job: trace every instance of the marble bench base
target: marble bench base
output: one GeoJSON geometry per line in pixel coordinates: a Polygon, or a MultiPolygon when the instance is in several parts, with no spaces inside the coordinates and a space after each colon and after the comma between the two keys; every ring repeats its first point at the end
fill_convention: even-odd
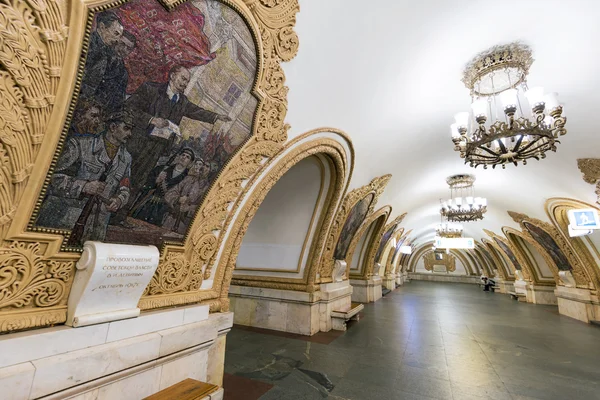
{"type": "Polygon", "coordinates": [[[527,288],[527,301],[534,304],[549,305],[557,305],[558,301],[556,296],[554,292],[556,287],[555,285],[549,286],[530,285],[527,288]]]}
{"type": "Polygon", "coordinates": [[[554,292],[557,298],[559,313],[566,316],[588,323],[600,320],[600,298],[596,295],[592,295],[590,289],[570,288],[572,287],[557,286],[554,292]]]}
{"type": "Polygon", "coordinates": [[[319,291],[312,293],[288,290],[260,288],[232,285],[229,292],[231,309],[234,313],[234,323],[237,324],[306,335],[312,335],[320,331],[330,331],[333,327],[331,313],[335,310],[350,310],[351,298],[353,289],[346,280],[334,283],[322,284],[319,291]]]}
{"type": "Polygon", "coordinates": [[[332,329],[342,331],[348,330],[346,324],[348,320],[353,319],[359,320],[358,313],[364,309],[364,304],[355,304],[350,310],[346,311],[334,311],[331,313],[332,323],[332,329]]]}

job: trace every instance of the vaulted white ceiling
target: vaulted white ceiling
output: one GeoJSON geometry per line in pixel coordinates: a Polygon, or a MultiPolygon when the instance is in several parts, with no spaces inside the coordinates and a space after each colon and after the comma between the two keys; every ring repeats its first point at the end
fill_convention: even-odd
{"type": "Polygon", "coordinates": [[[372,0],[301,0],[296,29],[301,42],[297,58],[284,65],[290,93],[287,120],[292,126],[289,137],[293,137],[315,128],[326,126],[342,129],[351,137],[356,151],[355,167],[350,189],[364,185],[376,176],[392,172],[393,176],[378,205],[392,204],[394,216],[404,212],[409,212],[402,225],[421,241],[433,239],[433,229],[439,221],[439,199],[450,197],[445,177],[458,173],[476,174],[475,193],[488,198],[488,211],[483,221],[465,224],[466,235],[478,238],[484,236],[483,228],[499,232],[503,225],[518,227],[507,214],[507,210],[522,212],[536,218],[547,219],[543,207],[548,197],[573,197],[591,203],[595,202],[594,187],[584,182],[576,164],[576,158],[599,156],[600,135],[596,126],[598,111],[600,51],[600,0],[507,0],[500,2],[469,0],[372,0]],[[523,166],[492,170],[475,169],[463,164],[451,141],[449,127],[456,112],[470,110],[469,92],[460,81],[464,65],[476,54],[494,45],[517,41],[523,41],[532,48],[535,61],[529,73],[529,86],[543,86],[549,91],[557,91],[567,117],[567,135],[562,138],[557,152],[538,162],[534,160],[523,166]]]}

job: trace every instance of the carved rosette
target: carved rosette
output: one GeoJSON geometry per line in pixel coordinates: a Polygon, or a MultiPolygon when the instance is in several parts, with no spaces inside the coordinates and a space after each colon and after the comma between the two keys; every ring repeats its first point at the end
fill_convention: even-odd
{"type": "MultiPolygon", "coordinates": [[[[367,214],[368,216],[373,210],[379,197],[383,192],[392,175],[388,174],[372,180],[369,184],[351,191],[347,193],[335,217],[335,219],[328,235],[319,271],[320,278],[322,283],[331,282],[331,278],[335,261],[334,256],[335,248],[338,242],[343,227],[348,217],[350,212],[355,205],[371,193],[373,193],[374,197],[369,207],[367,214]]],[[[357,231],[353,240],[357,237],[360,237],[357,231]]],[[[349,249],[347,254],[351,254],[349,249]]]]}
{"type": "MultiPolygon", "coordinates": [[[[56,311],[53,307],[65,307],[70,287],[70,280],[62,280],[62,287],[51,271],[36,275],[34,279],[21,281],[17,287],[5,287],[6,276],[13,277],[13,269],[32,277],[42,264],[50,268],[70,268],[69,277],[73,274],[77,253],[59,252],[61,238],[56,235],[26,232],[28,218],[35,204],[53,155],[55,146],[59,142],[73,87],[78,85],[75,78],[77,67],[80,63],[81,43],[88,20],[88,10],[82,0],[5,0],[0,5],[0,174],[0,293],[0,331],[13,330],[64,322],[66,310],[56,311]],[[13,267],[8,260],[24,258],[23,251],[15,243],[39,243],[35,251],[41,261],[24,263],[32,267],[13,267]],[[20,293],[34,293],[31,302],[9,304],[4,301],[20,293]],[[67,39],[70,31],[78,34],[68,43],[74,43],[67,54],[67,39]],[[40,151],[42,140],[49,144],[40,151]]],[[[281,62],[291,60],[297,52],[299,41],[293,29],[299,6],[297,0],[223,0],[244,18],[254,35],[259,61],[256,84],[253,90],[259,100],[253,124],[253,135],[221,172],[198,212],[184,246],[166,245],[162,252],[161,263],[139,306],[144,309],[203,301],[210,303],[212,312],[228,308],[228,300],[220,298],[220,289],[213,285],[214,290],[199,290],[203,280],[213,277],[213,264],[231,213],[235,212],[234,203],[243,191],[243,184],[258,172],[265,160],[272,157],[283,148],[289,127],[284,121],[287,111],[287,88],[281,62]]],[[[159,0],[168,10],[180,4],[182,0],[159,0]]],[[[105,9],[109,1],[92,5],[98,9],[105,9]]]]}
{"type": "MultiPolygon", "coordinates": [[[[577,287],[587,288],[595,286],[595,281],[591,278],[595,275],[589,271],[589,266],[586,266],[581,260],[573,247],[567,239],[561,235],[559,231],[553,225],[537,219],[531,218],[524,214],[508,211],[508,213],[515,222],[519,223],[524,234],[533,240],[536,241],[530,233],[524,223],[526,222],[536,226],[545,231],[554,240],[569,262],[573,276],[576,282],[577,287]]],[[[543,253],[548,253],[545,249],[543,253]]]]}

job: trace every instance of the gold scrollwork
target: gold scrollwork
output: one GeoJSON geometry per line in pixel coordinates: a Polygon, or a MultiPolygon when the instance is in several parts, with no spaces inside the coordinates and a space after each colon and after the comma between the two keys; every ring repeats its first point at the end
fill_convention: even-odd
{"type": "MultiPolygon", "coordinates": [[[[319,271],[320,277],[322,283],[330,282],[335,261],[334,256],[335,248],[341,234],[343,226],[347,219],[352,208],[360,201],[373,192],[374,196],[368,210],[367,215],[373,211],[379,197],[383,192],[392,175],[388,174],[373,179],[369,184],[353,190],[347,193],[342,204],[338,210],[333,224],[328,235],[319,271]]],[[[361,237],[357,231],[353,240],[357,237],[361,237]]],[[[347,253],[350,254],[350,248],[347,253]]]]}
{"type": "MultiPolygon", "coordinates": [[[[580,259],[577,255],[576,252],[567,239],[565,239],[553,225],[537,219],[531,218],[525,214],[508,211],[511,218],[521,226],[523,233],[535,240],[533,236],[530,233],[525,223],[529,223],[541,229],[550,235],[565,256],[570,265],[572,273],[576,283],[577,287],[583,287],[588,288],[592,285],[594,285],[590,272],[585,264],[580,259]]],[[[544,252],[549,252],[545,248],[544,252]]]]}
{"type": "Polygon", "coordinates": [[[423,256],[425,269],[428,271],[432,271],[435,265],[440,265],[445,266],[448,272],[452,272],[456,271],[456,257],[451,254],[445,254],[441,260],[436,259],[436,255],[434,251],[427,251],[423,256]]]}
{"type": "Polygon", "coordinates": [[[600,205],[600,159],[594,158],[585,158],[581,159],[577,159],[577,164],[579,169],[583,175],[583,180],[590,184],[595,185],[595,193],[597,197],[596,203],[600,205]]]}
{"type": "Polygon", "coordinates": [[[538,251],[552,272],[554,278],[555,284],[559,284],[559,279],[558,275],[559,269],[552,259],[540,244],[529,236],[515,229],[505,226],[502,230],[507,239],[517,251],[521,257],[528,265],[531,272],[532,281],[537,285],[547,285],[541,278],[534,266],[535,260],[531,259],[515,238],[516,237],[524,241],[538,251]]]}
{"type": "MultiPolygon", "coordinates": [[[[91,16],[90,7],[105,9],[109,1],[92,4],[86,0],[6,0],[0,4],[0,137],[0,244],[3,263],[12,257],[23,257],[23,251],[12,242],[38,242],[40,247],[35,250],[46,266],[45,274],[35,275],[36,263],[23,264],[22,273],[40,280],[21,281],[18,291],[32,293],[42,287],[48,288],[28,305],[45,311],[39,315],[24,306],[0,304],[0,331],[55,324],[65,320],[66,310],[56,311],[53,307],[64,307],[70,288],[70,281],[54,278],[53,268],[59,268],[63,278],[67,267],[69,277],[73,274],[77,253],[60,252],[61,237],[49,230],[25,232],[28,217],[35,206],[56,146],[59,142],[73,88],[79,84],[74,75],[64,71],[76,71],[80,61],[81,44],[91,16]],[[74,35],[69,41],[69,50],[67,54],[67,40],[70,32],[74,35]],[[40,152],[42,138],[47,146],[40,152]],[[56,287],[55,279],[64,283],[56,287]],[[54,108],[56,98],[62,99],[54,108]]],[[[244,184],[262,168],[265,160],[271,158],[283,148],[289,126],[284,121],[287,110],[287,88],[281,62],[291,60],[298,51],[298,38],[293,29],[299,6],[297,0],[222,0],[241,15],[248,24],[257,44],[258,64],[257,78],[253,92],[259,100],[254,119],[252,136],[221,172],[197,213],[184,246],[166,244],[162,251],[161,264],[139,304],[140,308],[147,309],[196,302],[209,302],[212,311],[228,309],[228,300],[221,297],[222,274],[211,290],[199,290],[203,280],[213,276],[212,268],[229,222],[228,216],[235,213],[236,200],[243,191],[244,184]]],[[[159,0],[168,10],[181,4],[183,0],[159,0]]],[[[2,301],[9,298],[8,289],[1,285],[2,301]]],[[[6,266],[2,264],[3,285],[6,266]]]]}
{"type": "Polygon", "coordinates": [[[494,262],[497,267],[496,269],[501,278],[505,281],[515,281],[514,274],[509,269],[508,265],[510,265],[508,259],[503,250],[499,247],[497,243],[484,238],[482,241],[483,245],[488,247],[488,254],[493,258],[494,262]]]}
{"type": "MultiPolygon", "coordinates": [[[[331,139],[314,139],[298,146],[294,144],[325,131],[336,133],[350,143],[348,139],[343,132],[331,129],[322,129],[309,132],[295,139],[285,146],[292,149],[280,160],[276,158],[264,165],[263,171],[270,171],[265,178],[259,173],[246,186],[246,193],[257,178],[261,180],[251,194],[231,229],[232,233],[224,246],[224,251],[219,261],[218,274],[215,280],[222,281],[221,298],[227,298],[230,282],[237,285],[266,287],[275,289],[298,290],[312,292],[318,289],[316,282],[317,265],[320,265],[322,250],[334,216],[335,206],[339,202],[348,184],[353,165],[349,163],[342,145],[338,141],[331,139]],[[313,155],[324,155],[330,160],[332,173],[331,183],[318,226],[319,235],[312,241],[310,248],[308,262],[304,272],[304,276],[300,279],[276,277],[253,277],[247,276],[231,278],[242,242],[250,223],[267,194],[282,176],[292,167],[303,159],[313,155]]],[[[242,195],[240,199],[246,197],[242,195]]]]}
{"type": "Polygon", "coordinates": [[[501,236],[494,233],[494,232],[484,229],[484,232],[493,239],[493,243],[495,240],[497,247],[495,248],[501,252],[499,253],[506,256],[505,258],[513,268],[513,273],[518,269],[514,262],[505,251],[500,244],[504,244],[513,254],[515,258],[519,265],[525,281],[535,282],[532,274],[530,265],[527,261],[522,255],[515,247],[512,242],[501,236]]]}
{"type": "MultiPolygon", "coordinates": [[[[47,260],[40,253],[39,243],[15,242],[4,248],[0,248],[0,311],[0,326],[5,326],[12,329],[21,329],[36,326],[39,321],[45,320],[38,314],[30,314],[21,318],[8,311],[17,309],[26,312],[36,308],[43,309],[66,305],[66,295],[71,285],[74,272],[74,261],[47,260]]],[[[66,308],[59,317],[53,309],[55,322],[64,322],[66,318],[66,308]]]]}
{"type": "Polygon", "coordinates": [[[600,272],[596,261],[584,243],[584,238],[595,252],[597,252],[596,246],[591,242],[589,238],[577,237],[571,238],[568,233],[568,227],[569,223],[568,216],[568,210],[576,208],[595,208],[600,212],[599,208],[591,204],[574,199],[566,198],[549,198],[545,204],[545,210],[552,223],[564,240],[572,246],[575,250],[574,254],[580,260],[592,282],[592,287],[596,290],[600,290],[600,272]]]}

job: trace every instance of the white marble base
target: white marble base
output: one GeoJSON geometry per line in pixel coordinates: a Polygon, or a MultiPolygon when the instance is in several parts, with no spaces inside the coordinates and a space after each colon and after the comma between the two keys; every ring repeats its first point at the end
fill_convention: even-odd
{"type": "Polygon", "coordinates": [[[351,295],[353,290],[347,280],[321,285],[321,290],[313,293],[285,290],[249,287],[232,285],[229,292],[231,309],[234,313],[234,323],[242,325],[282,331],[306,335],[312,335],[320,331],[327,331],[332,330],[331,311],[348,311],[351,306],[351,295]]]}
{"type": "Polygon", "coordinates": [[[600,321],[600,300],[598,295],[592,295],[590,290],[588,289],[573,288],[561,286],[557,286],[555,292],[558,302],[559,313],[566,316],[588,323],[591,321],[600,321]]]}
{"type": "Polygon", "coordinates": [[[556,286],[540,286],[529,284],[527,288],[527,301],[534,304],[549,305],[557,305],[558,303],[557,298],[554,292],[556,286]]]}
{"type": "Polygon", "coordinates": [[[352,279],[349,281],[353,288],[352,297],[352,302],[363,303],[374,302],[382,298],[382,280],[380,276],[373,276],[370,280],[352,279]]]}
{"type": "Polygon", "coordinates": [[[480,278],[475,276],[461,275],[454,275],[451,273],[430,273],[410,272],[408,275],[409,278],[413,280],[425,281],[446,282],[458,283],[479,284],[480,278]]]}
{"type": "Polygon", "coordinates": [[[121,324],[131,321],[119,321],[82,328],[59,327],[6,335],[0,337],[0,388],[11,387],[12,391],[0,393],[0,398],[9,400],[36,399],[70,399],[85,400],[122,399],[125,392],[130,399],[143,398],[189,377],[220,385],[222,381],[222,369],[223,358],[215,353],[224,352],[223,341],[233,322],[233,313],[208,314],[207,306],[196,306],[143,313],[136,321],[140,323],[121,324]],[[221,375],[217,376],[214,371],[221,371],[221,375]]]}
{"type": "Polygon", "coordinates": [[[396,289],[396,274],[390,274],[386,276],[385,276],[382,281],[382,285],[387,289],[392,291],[396,289]]]}
{"type": "Polygon", "coordinates": [[[533,302],[531,298],[531,295],[528,290],[528,284],[526,281],[522,280],[515,280],[514,283],[514,291],[518,296],[519,294],[518,300],[520,301],[529,302],[533,302]]]}

